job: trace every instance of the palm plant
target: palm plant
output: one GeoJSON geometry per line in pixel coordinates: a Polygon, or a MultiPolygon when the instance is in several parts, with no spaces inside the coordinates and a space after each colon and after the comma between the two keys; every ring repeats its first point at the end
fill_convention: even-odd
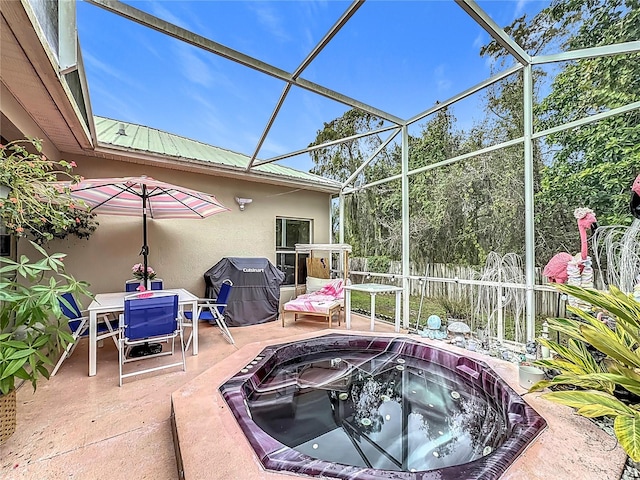
{"type": "Polygon", "coordinates": [[[539,391],[547,387],[571,386],[575,389],[554,391],[541,395],[546,399],[575,408],[578,414],[590,418],[608,416],[614,418],[614,432],[621,445],[632,460],[640,462],[640,389],[640,304],[632,295],[623,293],[613,286],[606,292],[560,284],[556,287],[561,291],[589,303],[593,312],[586,312],[574,307],[567,307],[577,318],[573,319],[566,318],[548,319],[550,328],[566,335],[569,339],[566,346],[543,338],[537,340],[556,353],[555,358],[535,361],[536,366],[560,371],[552,380],[544,380],[532,386],[531,391],[539,391]],[[599,310],[616,319],[615,328],[611,328],[592,314],[599,310]],[[589,349],[599,352],[602,359],[598,360],[589,349]]]}

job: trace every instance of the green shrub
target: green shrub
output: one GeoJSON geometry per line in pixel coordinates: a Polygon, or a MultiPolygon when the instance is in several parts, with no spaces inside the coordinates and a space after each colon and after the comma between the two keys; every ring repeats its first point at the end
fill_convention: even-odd
{"type": "Polygon", "coordinates": [[[367,268],[369,272],[380,273],[388,273],[390,264],[391,260],[388,257],[384,256],[371,256],[367,258],[367,268]]]}
{"type": "Polygon", "coordinates": [[[58,347],[65,348],[68,343],[73,341],[60,305],[60,298],[65,293],[90,295],[87,283],[80,281],[65,273],[63,260],[66,255],[59,253],[49,254],[37,244],[30,242],[42,258],[36,261],[32,261],[24,255],[16,262],[0,256],[0,394],[6,395],[15,388],[17,380],[30,381],[35,391],[39,376],[49,378],[47,365],[53,365],[47,354],[58,347]]]}
{"type": "Polygon", "coordinates": [[[442,295],[434,298],[434,302],[444,310],[446,317],[458,319],[471,319],[472,308],[471,303],[468,298],[456,298],[446,295],[442,295]]]}

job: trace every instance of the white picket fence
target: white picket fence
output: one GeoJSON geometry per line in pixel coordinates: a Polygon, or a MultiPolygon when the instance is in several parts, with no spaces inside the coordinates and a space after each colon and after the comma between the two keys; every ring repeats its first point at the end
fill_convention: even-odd
{"type": "MultiPolygon", "coordinates": [[[[423,288],[425,298],[436,298],[444,296],[457,300],[467,300],[474,304],[481,294],[483,286],[480,280],[483,273],[483,267],[474,268],[448,264],[432,263],[424,265],[409,264],[409,293],[413,296],[420,296],[423,288]]],[[[402,286],[402,262],[392,261],[387,272],[369,272],[367,258],[359,257],[351,257],[349,261],[350,276],[353,283],[363,283],[367,282],[380,283],[402,286]]],[[[564,316],[566,312],[564,301],[556,290],[549,286],[543,277],[541,268],[536,268],[535,306],[537,315],[547,317],[564,316]]],[[[524,296],[525,286],[523,282],[519,284],[502,283],[502,288],[512,292],[516,295],[524,296]]],[[[596,285],[600,284],[599,273],[595,271],[596,285]]],[[[510,308],[507,304],[504,308],[508,312],[510,308]]],[[[524,270],[521,277],[524,278],[524,270]]]]}

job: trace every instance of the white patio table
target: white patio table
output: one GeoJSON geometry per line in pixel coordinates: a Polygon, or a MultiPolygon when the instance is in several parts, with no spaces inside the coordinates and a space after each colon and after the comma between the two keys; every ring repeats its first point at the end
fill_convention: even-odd
{"type": "MultiPolygon", "coordinates": [[[[89,376],[96,376],[97,366],[97,318],[99,314],[110,313],[115,313],[124,311],[124,300],[126,296],[135,295],[135,293],[129,292],[116,292],[114,293],[107,293],[97,294],[94,299],[88,307],[89,315],[89,376]]],[[[162,291],[179,295],[178,296],[179,307],[189,306],[193,312],[197,312],[197,305],[198,297],[183,289],[167,289],[162,291]]],[[[196,320],[193,324],[193,338],[192,351],[194,356],[198,354],[198,323],[196,320]]]]}
{"type": "Polygon", "coordinates": [[[395,313],[395,332],[400,332],[400,316],[401,294],[404,288],[391,285],[376,284],[370,283],[364,283],[366,284],[349,285],[344,287],[346,328],[351,329],[351,291],[362,291],[370,294],[371,298],[371,319],[370,330],[374,332],[375,308],[375,298],[377,293],[395,292],[396,296],[395,313]]]}

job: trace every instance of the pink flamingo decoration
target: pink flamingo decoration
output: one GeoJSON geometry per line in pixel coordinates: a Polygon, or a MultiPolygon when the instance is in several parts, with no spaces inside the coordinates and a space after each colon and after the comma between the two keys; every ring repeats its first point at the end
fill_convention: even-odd
{"type": "Polygon", "coordinates": [[[635,180],[633,184],[631,189],[632,191],[630,203],[630,209],[632,214],[635,218],[640,219],[640,175],[638,175],[635,180]]]}
{"type": "Polygon", "coordinates": [[[574,279],[576,274],[582,276],[577,282],[573,281],[569,284],[585,285],[590,282],[592,283],[593,278],[588,255],[588,246],[586,229],[590,228],[593,229],[597,228],[597,221],[594,212],[588,208],[578,208],[573,212],[577,220],[581,243],[581,248],[580,257],[575,257],[566,252],[561,252],[553,256],[543,270],[543,275],[547,277],[551,283],[567,283],[570,276],[574,279]],[[590,278],[584,278],[584,269],[589,262],[590,278]],[[578,270],[576,273],[576,266],[578,270]]]}

